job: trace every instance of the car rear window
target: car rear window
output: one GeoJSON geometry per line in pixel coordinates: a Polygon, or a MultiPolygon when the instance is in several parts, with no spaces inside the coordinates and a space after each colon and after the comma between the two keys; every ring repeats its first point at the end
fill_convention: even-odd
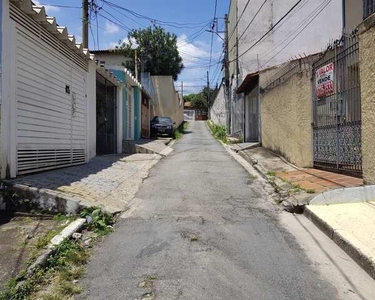
{"type": "Polygon", "coordinates": [[[152,122],[163,123],[172,123],[172,122],[171,118],[167,117],[154,117],[152,121],[152,122]]]}

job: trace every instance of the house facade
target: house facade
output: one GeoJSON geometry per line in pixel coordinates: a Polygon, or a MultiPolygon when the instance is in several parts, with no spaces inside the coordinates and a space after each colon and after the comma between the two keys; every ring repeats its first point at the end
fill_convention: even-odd
{"type": "MultiPolygon", "coordinates": [[[[312,167],[362,177],[366,183],[375,184],[375,164],[374,145],[375,135],[374,76],[375,4],[374,0],[364,0],[360,3],[347,0],[342,2],[342,23],[343,27],[339,36],[335,35],[327,38],[327,45],[318,53],[287,59],[281,64],[270,66],[248,73],[235,90],[237,100],[242,106],[238,109],[245,141],[253,141],[257,132],[262,146],[280,154],[299,167],[312,167]],[[237,99],[244,99],[243,104],[237,99]]],[[[219,104],[214,106],[217,115],[224,109],[219,104]]],[[[317,30],[317,26],[311,25],[311,30],[317,30]]],[[[232,107],[236,114],[236,102],[232,107]]],[[[215,118],[222,122],[223,118],[215,118]]]]}
{"type": "MultiPolygon", "coordinates": [[[[142,138],[142,122],[145,123],[146,121],[142,119],[142,95],[147,95],[146,98],[151,98],[135,77],[123,66],[130,60],[115,49],[113,50],[106,50],[92,51],[95,56],[96,61],[100,66],[104,67],[114,73],[119,79],[123,81],[126,87],[123,91],[122,115],[123,121],[124,119],[122,130],[123,136],[123,140],[134,140],[136,141],[142,138]]],[[[149,124],[149,117],[147,121],[149,124]]]]}
{"type": "Polygon", "coordinates": [[[31,1],[11,1],[5,0],[3,4],[3,55],[2,72],[9,75],[3,77],[2,101],[1,132],[1,152],[2,178],[15,176],[53,168],[73,165],[87,162],[96,151],[90,148],[94,143],[90,128],[95,128],[95,124],[90,123],[94,120],[88,116],[95,115],[95,80],[96,66],[88,51],[76,42],[74,36],[69,35],[66,28],[57,25],[55,18],[46,16],[44,6],[34,6],[31,1]]]}
{"type": "Polygon", "coordinates": [[[98,154],[117,153],[122,152],[122,136],[123,118],[118,109],[122,107],[123,91],[126,87],[124,82],[119,79],[112,73],[96,64],[93,56],[76,41],[74,36],[69,34],[67,28],[57,25],[55,18],[46,15],[45,8],[34,4],[29,0],[4,0],[2,4],[1,73],[8,76],[1,76],[1,117],[0,154],[1,178],[13,178],[20,175],[86,163],[98,154]]]}
{"type": "MultiPolygon", "coordinates": [[[[245,119],[258,118],[255,123],[260,123],[260,103],[245,103],[244,94],[235,92],[247,75],[262,69],[267,69],[281,64],[291,59],[296,59],[300,55],[307,56],[322,50],[331,38],[338,38],[342,30],[342,0],[334,0],[324,4],[316,1],[306,1],[297,6],[294,11],[282,19],[285,14],[296,4],[294,0],[278,1],[270,1],[256,0],[246,7],[248,0],[231,0],[228,15],[228,44],[229,66],[229,87],[222,86],[223,93],[219,93],[217,100],[222,103],[216,105],[217,115],[222,115],[225,106],[225,114],[230,114],[225,118],[230,133],[246,141],[254,141],[254,135],[245,136],[245,119]],[[248,111],[253,114],[255,107],[259,107],[258,113],[253,116],[245,116],[245,112],[248,111]]],[[[248,133],[253,129],[247,128],[248,133]]],[[[246,101],[251,101],[249,97],[246,101]]],[[[224,119],[220,116],[220,120],[224,119]]],[[[257,139],[261,139],[260,135],[257,139]]]]}

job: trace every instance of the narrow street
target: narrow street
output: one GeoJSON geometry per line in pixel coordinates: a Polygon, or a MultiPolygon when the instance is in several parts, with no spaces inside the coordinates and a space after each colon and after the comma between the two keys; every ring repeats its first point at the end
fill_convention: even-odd
{"type": "Polygon", "coordinates": [[[154,168],[131,203],[130,208],[119,220],[113,233],[102,242],[95,251],[82,284],[85,290],[79,299],[266,299],[338,299],[336,288],[330,283],[324,280],[311,267],[308,259],[294,238],[279,222],[277,207],[265,199],[265,194],[259,181],[251,177],[225,150],[210,134],[204,122],[192,122],[189,127],[187,134],[174,145],[175,151],[154,168]]]}

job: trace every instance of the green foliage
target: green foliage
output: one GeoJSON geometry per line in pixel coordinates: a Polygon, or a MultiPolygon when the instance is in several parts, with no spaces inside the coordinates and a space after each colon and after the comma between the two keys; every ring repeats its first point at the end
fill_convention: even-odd
{"type": "Polygon", "coordinates": [[[269,176],[275,177],[276,175],[277,174],[273,171],[268,171],[267,174],[269,176]]]}
{"type": "Polygon", "coordinates": [[[309,189],[305,191],[309,194],[314,194],[317,192],[313,189],[309,189]]]}
{"type": "Polygon", "coordinates": [[[60,270],[64,270],[70,263],[75,266],[79,266],[85,264],[88,258],[88,256],[84,248],[80,242],[76,242],[72,240],[64,240],[56,249],[55,255],[51,256],[48,260],[48,267],[60,270]]]}
{"type": "MultiPolygon", "coordinates": [[[[164,28],[155,25],[144,29],[133,29],[128,34],[128,43],[122,43],[116,48],[124,55],[133,59],[135,56],[135,49],[137,49],[139,57],[144,68],[145,72],[149,72],[153,75],[172,75],[173,79],[177,80],[178,76],[184,68],[183,62],[178,50],[177,41],[177,36],[172,33],[166,32],[164,28]]],[[[131,64],[126,66],[134,70],[134,61],[131,64]]]]}
{"type": "Polygon", "coordinates": [[[39,237],[35,245],[38,250],[43,249],[44,249],[55,235],[57,235],[60,230],[52,230],[43,236],[39,237]]]}
{"type": "Polygon", "coordinates": [[[0,294],[0,300],[20,300],[29,299],[32,293],[37,293],[41,290],[42,286],[51,282],[54,277],[57,285],[51,291],[42,293],[37,299],[45,299],[49,300],[58,299],[70,299],[70,296],[80,293],[82,289],[80,286],[72,282],[75,279],[79,278],[84,272],[83,265],[87,262],[89,254],[80,241],[68,240],[64,240],[57,248],[53,256],[50,257],[47,262],[47,266],[35,272],[34,274],[27,278],[24,277],[25,271],[16,278],[11,279],[7,284],[5,289],[0,294]]]}
{"type": "Polygon", "coordinates": [[[215,138],[220,140],[225,143],[227,143],[227,130],[225,126],[221,125],[214,124],[212,121],[208,121],[207,123],[212,133],[215,138]]]}
{"type": "Polygon", "coordinates": [[[212,104],[218,92],[218,88],[212,89],[213,88],[208,89],[207,87],[204,87],[201,92],[200,92],[196,94],[191,94],[184,96],[184,102],[191,102],[191,107],[197,109],[203,109],[207,110],[212,104]]]}
{"type": "Polygon", "coordinates": [[[179,127],[175,129],[174,133],[174,137],[175,139],[179,139],[183,136],[185,131],[188,127],[189,123],[185,121],[184,121],[179,127]]]}
{"type": "Polygon", "coordinates": [[[187,94],[189,95],[184,95],[183,98],[184,102],[192,102],[194,98],[195,98],[197,94],[187,94]]]}
{"type": "MultiPolygon", "coordinates": [[[[81,240],[64,240],[56,249],[53,255],[48,258],[46,266],[33,273],[30,277],[26,277],[26,270],[21,271],[17,277],[10,280],[3,291],[0,294],[0,300],[21,300],[33,298],[49,300],[60,299],[58,300],[70,299],[74,295],[80,293],[82,288],[72,280],[78,279],[83,274],[85,265],[89,257],[89,250],[84,245],[81,240]],[[47,292],[43,290],[46,285],[51,285],[47,292]]],[[[107,227],[114,224],[114,220],[112,215],[105,213],[99,208],[88,208],[81,212],[81,216],[90,218],[91,222],[87,225],[88,229],[95,231],[99,235],[103,235],[110,232],[112,227],[107,227]]],[[[35,249],[41,249],[46,247],[53,236],[57,234],[63,227],[62,225],[59,229],[50,232],[38,240],[35,249]]],[[[54,217],[60,220],[70,219],[61,215],[54,217]]],[[[37,255],[33,255],[34,260],[37,255]]]]}
{"type": "Polygon", "coordinates": [[[73,218],[63,214],[60,213],[56,215],[53,218],[53,220],[58,221],[72,220],[73,218]]]}
{"type": "Polygon", "coordinates": [[[104,212],[99,208],[95,207],[91,207],[83,210],[80,214],[81,218],[92,219],[86,224],[87,229],[91,230],[100,235],[105,235],[113,231],[111,226],[114,224],[114,220],[112,215],[108,213],[104,212]]]}

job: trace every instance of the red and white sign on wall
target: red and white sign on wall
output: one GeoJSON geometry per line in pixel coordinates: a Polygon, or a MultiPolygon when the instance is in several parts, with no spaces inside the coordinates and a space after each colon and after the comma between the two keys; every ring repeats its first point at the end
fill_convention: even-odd
{"type": "Polygon", "coordinates": [[[316,94],[318,98],[321,98],[333,94],[335,90],[334,83],[334,65],[335,64],[331,63],[329,64],[324,66],[320,68],[316,71],[316,94]]]}

